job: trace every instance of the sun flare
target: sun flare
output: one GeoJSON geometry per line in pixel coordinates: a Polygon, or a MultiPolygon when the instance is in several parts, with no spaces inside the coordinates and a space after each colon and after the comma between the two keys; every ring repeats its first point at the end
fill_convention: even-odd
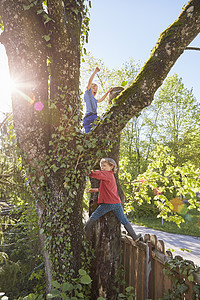
{"type": "Polygon", "coordinates": [[[11,80],[9,75],[8,68],[5,68],[7,67],[3,65],[3,68],[1,65],[0,72],[0,111],[3,112],[10,111],[11,109],[11,92],[15,85],[13,80],[11,80]]]}

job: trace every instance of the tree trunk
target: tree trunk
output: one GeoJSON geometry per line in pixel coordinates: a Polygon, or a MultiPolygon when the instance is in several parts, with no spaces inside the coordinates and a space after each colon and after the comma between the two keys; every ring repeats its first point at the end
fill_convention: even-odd
{"type": "MultiPolygon", "coordinates": [[[[112,211],[103,216],[96,222],[93,233],[92,246],[95,252],[95,259],[93,262],[91,269],[91,277],[93,278],[92,287],[92,292],[91,299],[95,300],[99,297],[103,297],[107,299],[113,300],[117,299],[117,290],[113,288],[116,287],[117,281],[117,277],[119,270],[120,266],[121,248],[121,224],[112,211]]],[[[98,197],[98,193],[91,194],[92,202],[90,199],[90,209],[89,207],[90,214],[96,209],[97,205],[98,197]]],[[[122,201],[124,201],[124,195],[118,180],[118,175],[115,176],[117,182],[118,192],[122,201]]],[[[99,181],[91,177],[91,187],[99,187],[99,181]]],[[[108,156],[113,158],[118,163],[120,158],[117,159],[111,152],[108,156]]],[[[119,146],[115,146],[115,155],[119,150],[119,146]]]]}
{"type": "Polygon", "coordinates": [[[112,212],[105,215],[99,219],[96,223],[95,228],[95,238],[93,241],[93,247],[95,250],[95,259],[91,273],[93,279],[92,286],[92,292],[91,299],[95,300],[99,297],[103,297],[107,299],[113,300],[117,299],[117,293],[116,289],[117,283],[117,275],[119,271],[120,266],[121,244],[121,225],[120,223],[112,212]]]}
{"type": "MultiPolygon", "coordinates": [[[[91,299],[95,300],[99,297],[103,297],[107,299],[113,300],[117,299],[118,293],[116,289],[119,279],[117,278],[121,264],[121,224],[112,211],[101,217],[95,224],[94,233],[92,243],[95,253],[95,260],[93,263],[91,270],[91,274],[93,279],[92,286],[92,292],[91,299]]],[[[105,157],[110,157],[116,161],[117,165],[119,164],[120,136],[118,136],[112,141],[112,145],[111,152],[105,153],[105,157]]],[[[98,193],[92,193],[90,198],[89,215],[97,208],[98,193]]],[[[118,171],[115,175],[118,191],[122,203],[124,203],[125,197],[123,191],[119,182],[118,171]]],[[[99,187],[100,181],[94,178],[90,178],[92,188],[99,187]]],[[[119,92],[115,93],[115,97],[121,92],[122,88],[119,92]]],[[[99,163],[96,167],[96,169],[99,169],[99,163]]],[[[110,101],[113,99],[110,97],[110,101]]]]}
{"type": "MultiPolygon", "coordinates": [[[[75,131],[79,125],[76,116],[78,110],[79,98],[80,41],[80,18],[70,14],[70,9],[63,15],[71,20],[70,25],[65,29],[66,23],[62,24],[62,35],[58,30],[57,24],[63,9],[61,5],[49,0],[49,12],[48,17],[54,19],[50,24],[44,25],[44,16],[48,16],[43,10],[43,14],[37,13],[43,9],[41,4],[30,6],[28,1],[26,6],[22,0],[14,1],[0,1],[0,10],[4,23],[4,31],[1,36],[1,40],[5,46],[8,58],[11,77],[17,82],[17,87],[12,96],[13,105],[14,123],[18,144],[21,150],[29,179],[36,201],[41,233],[40,237],[42,245],[45,245],[44,257],[48,291],[50,290],[52,278],[60,281],[64,281],[77,275],[78,271],[81,267],[81,259],[83,230],[82,221],[82,200],[85,183],[85,177],[84,162],[79,165],[81,150],[76,148],[83,142],[83,135],[79,133],[79,137],[70,136],[71,132],[75,131]],[[48,48],[44,36],[51,36],[52,47],[48,48]],[[47,67],[47,59],[51,59],[51,73],[47,67]],[[50,87],[51,95],[49,91],[49,75],[51,76],[50,87]],[[71,104],[74,109],[68,109],[71,104]]],[[[82,8],[81,0],[78,6],[80,12],[82,8]]]]}
{"type": "MultiPolygon", "coordinates": [[[[52,278],[62,281],[68,280],[76,275],[81,265],[82,233],[82,199],[86,175],[103,153],[111,148],[111,143],[120,133],[130,119],[145,107],[150,104],[156,91],[161,85],[163,81],[178,58],[200,31],[200,0],[191,0],[185,7],[179,18],[168,28],[163,32],[149,59],[131,86],[124,90],[121,95],[117,97],[99,125],[90,134],[85,135],[80,131],[79,116],[80,112],[79,85],[80,53],[80,42],[81,30],[85,31],[81,27],[82,19],[86,10],[82,0],[72,1],[59,1],[47,0],[47,13],[42,5],[42,1],[10,0],[0,0],[0,14],[3,21],[4,31],[0,36],[0,40],[5,46],[8,57],[10,73],[13,78],[18,80],[18,87],[12,96],[13,104],[14,124],[18,142],[26,165],[30,183],[36,200],[42,206],[40,213],[41,233],[45,235],[45,243],[51,263],[46,263],[46,269],[49,275],[47,282],[52,278]]],[[[118,262],[120,235],[120,228],[114,216],[109,217],[105,216],[96,227],[102,230],[98,233],[95,244],[98,249],[95,273],[98,283],[98,293],[114,299],[112,288],[118,262]],[[102,257],[106,248],[106,256],[102,257]]],[[[89,19],[85,18],[84,26],[87,27],[89,19]]]]}

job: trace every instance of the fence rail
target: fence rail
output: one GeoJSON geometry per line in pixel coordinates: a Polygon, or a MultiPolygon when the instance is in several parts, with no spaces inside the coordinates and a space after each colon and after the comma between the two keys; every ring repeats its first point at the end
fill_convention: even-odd
{"type": "MultiPolygon", "coordinates": [[[[135,300],[143,300],[150,299],[155,300],[162,299],[165,293],[172,289],[173,282],[163,273],[164,265],[169,259],[173,257],[171,251],[165,251],[165,246],[163,240],[157,240],[157,236],[153,235],[146,234],[143,241],[135,242],[126,234],[122,233],[122,264],[124,268],[124,279],[126,283],[126,286],[133,286],[135,290],[135,300]]],[[[187,279],[185,283],[189,286],[187,291],[184,295],[182,299],[185,300],[196,299],[200,299],[200,293],[196,294],[196,298],[192,298],[193,290],[194,285],[200,285],[200,274],[194,273],[194,282],[189,282],[187,279]]],[[[122,291],[125,292],[125,286],[122,291]]]]}

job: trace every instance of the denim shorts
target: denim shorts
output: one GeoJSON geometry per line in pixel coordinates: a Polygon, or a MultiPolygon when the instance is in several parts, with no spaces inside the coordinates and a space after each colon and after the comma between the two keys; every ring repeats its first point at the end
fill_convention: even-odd
{"type": "Polygon", "coordinates": [[[113,212],[120,222],[124,225],[128,224],[129,222],[124,213],[123,208],[121,203],[111,204],[101,203],[96,210],[92,213],[91,218],[95,220],[95,222],[98,218],[111,211],[113,211],[113,212]]]}

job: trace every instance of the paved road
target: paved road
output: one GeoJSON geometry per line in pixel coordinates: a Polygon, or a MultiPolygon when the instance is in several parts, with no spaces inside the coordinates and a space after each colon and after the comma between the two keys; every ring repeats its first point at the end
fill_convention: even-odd
{"type": "Polygon", "coordinates": [[[200,266],[200,237],[196,237],[185,235],[183,235],[168,233],[162,231],[156,230],[149,228],[133,224],[132,225],[133,227],[136,232],[137,233],[141,233],[142,235],[147,234],[153,235],[151,234],[153,234],[157,236],[158,240],[163,240],[165,244],[165,250],[172,249],[173,249],[177,252],[171,252],[173,253],[173,257],[177,255],[181,255],[184,259],[192,260],[196,265],[200,266]],[[191,251],[189,252],[185,251],[181,251],[180,248],[185,248],[189,250],[191,251]]]}

